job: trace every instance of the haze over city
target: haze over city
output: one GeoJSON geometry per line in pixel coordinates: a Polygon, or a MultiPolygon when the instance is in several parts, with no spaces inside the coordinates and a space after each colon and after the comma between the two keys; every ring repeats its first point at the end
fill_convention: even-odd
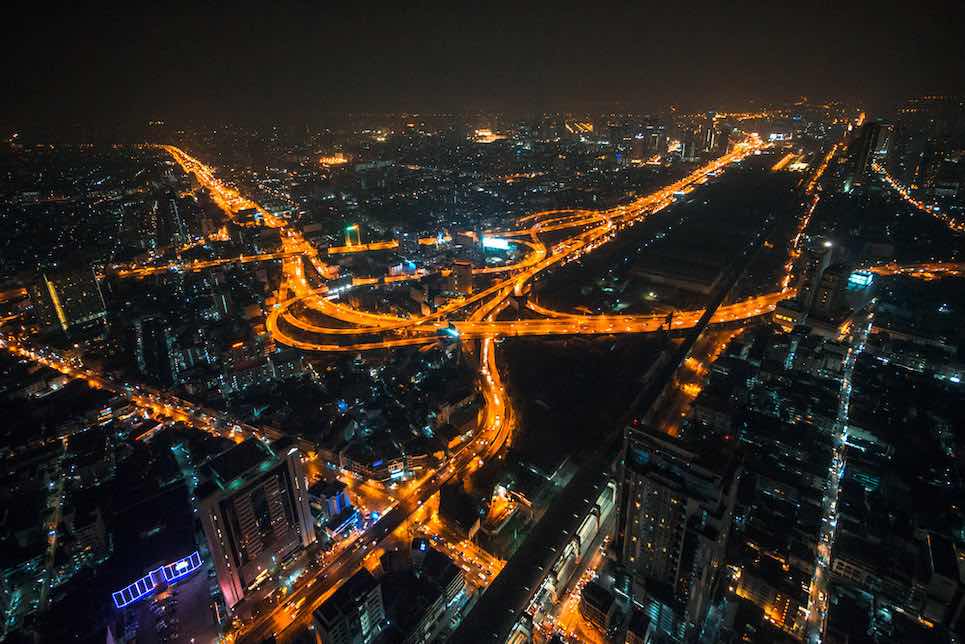
{"type": "Polygon", "coordinates": [[[965,441],[965,77],[961,3],[795,5],[502,3],[359,5],[240,3],[13,6],[3,72],[8,91],[0,112],[0,610],[1,642],[383,643],[948,643],[959,642],[965,629],[965,518],[961,456],[965,441]]]}

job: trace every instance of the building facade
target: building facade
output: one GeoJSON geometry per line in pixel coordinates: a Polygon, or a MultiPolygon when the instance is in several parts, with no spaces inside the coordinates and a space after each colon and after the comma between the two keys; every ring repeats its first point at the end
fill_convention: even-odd
{"type": "Polygon", "coordinates": [[[718,581],[736,498],[739,469],[720,454],[702,455],[672,438],[649,429],[630,428],[628,432],[623,487],[622,513],[617,544],[621,561],[634,578],[634,594],[649,611],[651,620],[670,638],[682,639],[699,627],[706,615],[710,597],[718,581]]]}
{"type": "Polygon", "coordinates": [[[306,476],[301,454],[295,447],[280,455],[258,439],[249,439],[208,462],[202,469],[208,479],[197,489],[201,507],[201,519],[226,605],[231,608],[287,558],[314,542],[316,537],[310,510],[306,476]]]}

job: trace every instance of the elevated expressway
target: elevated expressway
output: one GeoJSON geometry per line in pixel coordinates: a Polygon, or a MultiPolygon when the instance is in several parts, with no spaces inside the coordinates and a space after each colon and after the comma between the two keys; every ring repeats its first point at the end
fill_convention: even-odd
{"type": "MultiPolygon", "coordinates": [[[[120,277],[144,277],[172,270],[193,271],[231,264],[281,259],[284,273],[266,325],[276,342],[308,351],[360,351],[437,343],[440,333],[449,328],[464,338],[540,335],[643,333],[658,331],[666,324],[663,315],[599,316],[555,313],[530,305],[529,309],[547,318],[534,320],[501,321],[472,316],[475,309],[493,310],[545,270],[572,261],[614,238],[619,232],[669,205],[677,194],[689,192],[728,165],[767,147],[758,139],[750,137],[737,144],[731,152],[708,163],[678,181],[624,205],[605,210],[569,209],[544,210],[518,217],[516,229],[486,232],[487,236],[504,240],[527,251],[520,260],[509,265],[474,268],[473,274],[493,281],[473,294],[451,300],[427,315],[404,317],[355,309],[339,301],[324,287],[311,286],[304,266],[307,262],[322,278],[335,278],[338,269],[325,263],[320,257],[398,248],[397,240],[315,249],[296,229],[215,177],[212,169],[174,146],[161,146],[188,173],[193,174],[227,215],[239,225],[258,225],[237,216],[243,211],[258,211],[262,225],[279,229],[282,246],[279,252],[153,266],[121,267],[114,274],[120,277]],[[572,230],[571,235],[549,246],[545,234],[572,230]],[[316,323],[319,316],[338,322],[327,325],[316,323]]],[[[780,290],[723,308],[714,321],[731,321],[768,313],[777,301],[787,296],[787,283],[780,290]]],[[[433,273],[422,270],[409,275],[353,278],[353,286],[378,286],[423,278],[433,273]]],[[[689,328],[700,318],[701,310],[677,312],[668,325],[673,329],[689,328]]],[[[418,240],[423,245],[436,244],[435,237],[418,240]]]]}
{"type": "MultiPolygon", "coordinates": [[[[473,316],[475,310],[494,311],[514,293],[520,293],[530,280],[546,270],[578,258],[614,238],[621,231],[672,203],[677,194],[687,192],[727,166],[765,147],[758,139],[749,138],[735,146],[733,151],[699,168],[680,180],[627,204],[606,210],[547,210],[520,217],[516,223],[525,225],[518,229],[486,232],[488,236],[525,246],[529,252],[519,261],[509,265],[476,269],[474,275],[497,276],[491,283],[475,293],[451,300],[427,315],[402,317],[353,309],[328,297],[325,289],[312,289],[298,267],[286,271],[286,284],[279,290],[285,293],[269,313],[267,326],[274,339],[283,344],[309,351],[358,351],[424,344],[438,341],[440,332],[451,329],[461,338],[539,335],[641,333],[658,331],[665,323],[664,316],[646,315],[601,316],[549,315],[546,319],[504,321],[494,320],[492,315],[473,316]],[[548,247],[543,234],[558,231],[573,231],[572,235],[548,247]],[[310,308],[339,323],[324,326],[305,315],[310,308]]],[[[783,289],[726,307],[714,321],[731,321],[768,313],[788,292],[783,289]]],[[[671,322],[671,328],[687,328],[696,323],[703,311],[678,312],[671,322]]]]}

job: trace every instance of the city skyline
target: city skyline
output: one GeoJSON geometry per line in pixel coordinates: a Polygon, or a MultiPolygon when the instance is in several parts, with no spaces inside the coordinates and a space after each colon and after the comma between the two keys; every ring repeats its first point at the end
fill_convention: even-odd
{"type": "Polygon", "coordinates": [[[15,100],[0,109],[0,635],[0,642],[259,644],[955,644],[965,633],[965,99],[958,5],[796,7],[792,6],[468,5],[321,6],[244,4],[24,9],[6,73],[15,100]]]}

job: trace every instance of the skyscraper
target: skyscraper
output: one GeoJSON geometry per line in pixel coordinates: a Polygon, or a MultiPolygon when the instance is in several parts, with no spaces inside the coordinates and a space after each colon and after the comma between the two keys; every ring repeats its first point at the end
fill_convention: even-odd
{"type": "Polygon", "coordinates": [[[863,185],[871,172],[871,166],[877,155],[883,138],[888,136],[879,122],[869,122],[864,124],[858,137],[852,144],[851,153],[852,168],[851,185],[856,186],[863,185]]]}
{"type": "Polygon", "coordinates": [[[645,152],[648,154],[662,154],[666,152],[666,129],[664,125],[660,124],[649,124],[644,127],[643,135],[645,143],[645,152]]]}
{"type": "Polygon", "coordinates": [[[700,151],[705,152],[712,151],[715,147],[716,136],[715,121],[716,113],[712,111],[707,112],[705,121],[701,129],[701,136],[700,151]]]}
{"type": "Polygon", "coordinates": [[[52,277],[45,273],[30,287],[30,297],[36,314],[43,328],[48,329],[60,328],[65,332],[103,322],[106,318],[106,306],[94,270],[82,270],[56,275],[52,277]]]}
{"type": "Polygon", "coordinates": [[[815,293],[813,305],[813,313],[828,320],[844,303],[844,294],[851,271],[845,263],[836,263],[823,271],[815,293]]]}
{"type": "Polygon", "coordinates": [[[473,293],[473,265],[471,261],[462,259],[458,259],[453,262],[452,273],[452,278],[453,290],[468,294],[473,293]]]}
{"type": "Polygon", "coordinates": [[[832,252],[832,246],[831,242],[818,239],[810,239],[806,245],[802,256],[797,287],[797,299],[803,312],[807,313],[813,304],[815,293],[824,272],[830,263],[832,252]]]}
{"type": "Polygon", "coordinates": [[[671,639],[682,640],[703,624],[722,564],[737,491],[739,468],[721,452],[707,446],[691,445],[653,430],[632,428],[628,430],[623,485],[623,495],[617,545],[621,561],[634,578],[634,594],[658,629],[671,639]]]}
{"type": "Polygon", "coordinates": [[[206,463],[201,470],[207,478],[197,491],[201,508],[201,523],[208,542],[222,592],[227,606],[232,607],[240,601],[249,590],[268,577],[273,569],[291,555],[315,541],[315,534],[310,511],[306,477],[301,454],[295,447],[279,455],[265,443],[252,438],[230,449],[206,463]]]}

